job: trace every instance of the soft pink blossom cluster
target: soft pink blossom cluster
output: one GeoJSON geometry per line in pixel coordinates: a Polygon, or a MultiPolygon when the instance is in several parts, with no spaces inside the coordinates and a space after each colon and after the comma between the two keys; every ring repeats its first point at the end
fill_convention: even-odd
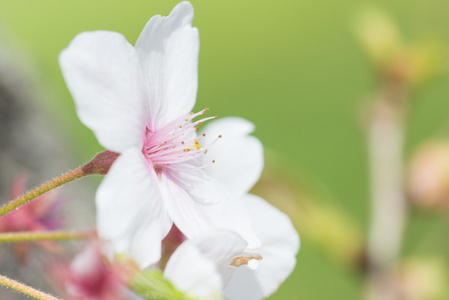
{"type": "MultiPolygon", "coordinates": [[[[58,195],[58,191],[51,191],[38,197],[32,202],[18,208],[11,213],[0,218],[0,233],[33,232],[59,229],[63,224],[63,219],[60,208],[62,206],[62,202],[58,195]]],[[[22,174],[14,180],[10,193],[10,199],[14,199],[24,193],[26,189],[28,178],[27,174],[22,174]]],[[[25,242],[13,243],[14,254],[21,263],[26,263],[28,259],[30,244],[25,242]]],[[[54,253],[59,253],[61,249],[54,241],[38,241],[37,246],[54,253]]]]}

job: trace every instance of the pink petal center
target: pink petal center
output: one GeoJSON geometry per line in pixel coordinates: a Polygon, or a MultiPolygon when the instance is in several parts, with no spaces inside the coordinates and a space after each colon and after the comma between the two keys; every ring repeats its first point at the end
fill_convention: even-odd
{"type": "Polygon", "coordinates": [[[216,116],[203,118],[193,123],[193,119],[203,114],[210,109],[207,108],[197,113],[191,113],[176,119],[155,132],[150,131],[147,127],[144,143],[142,151],[146,158],[156,167],[164,167],[178,170],[183,169],[172,165],[187,162],[207,153],[208,148],[216,142],[221,135],[211,143],[205,146],[201,146],[201,139],[205,137],[205,133],[197,137],[196,131],[203,122],[217,118],[216,116]]]}

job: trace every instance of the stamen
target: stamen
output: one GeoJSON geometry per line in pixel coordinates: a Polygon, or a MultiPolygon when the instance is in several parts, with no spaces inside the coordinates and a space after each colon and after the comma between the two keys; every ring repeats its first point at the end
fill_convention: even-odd
{"type": "Polygon", "coordinates": [[[263,259],[262,256],[258,255],[252,255],[248,256],[244,256],[236,257],[231,261],[230,265],[237,267],[238,267],[242,265],[248,265],[248,263],[252,260],[257,260],[259,261],[263,259]]]}
{"type": "MultiPolygon", "coordinates": [[[[199,156],[207,153],[208,147],[212,146],[222,135],[204,147],[200,143],[199,139],[206,137],[205,133],[198,136],[193,132],[206,121],[217,118],[216,116],[210,117],[206,117],[194,122],[193,119],[203,114],[210,109],[206,108],[204,110],[177,118],[166,125],[156,132],[147,131],[143,151],[147,159],[154,164],[172,169],[183,169],[172,165],[187,162],[199,156]],[[186,140],[185,137],[191,137],[186,140]]],[[[198,167],[191,167],[185,169],[195,169],[198,167]]]]}
{"type": "Polygon", "coordinates": [[[198,141],[198,139],[195,139],[194,145],[197,150],[199,150],[200,149],[200,145],[198,141]]]}
{"type": "Polygon", "coordinates": [[[177,170],[183,170],[188,171],[198,169],[204,169],[206,166],[205,165],[196,167],[192,167],[186,168],[178,167],[170,165],[167,164],[166,167],[170,169],[177,170]]]}

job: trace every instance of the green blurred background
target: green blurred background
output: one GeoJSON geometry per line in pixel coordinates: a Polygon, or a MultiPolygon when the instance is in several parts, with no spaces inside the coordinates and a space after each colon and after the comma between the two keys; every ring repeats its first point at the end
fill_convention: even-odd
{"type": "MultiPolygon", "coordinates": [[[[272,156],[281,157],[285,165],[326,194],[321,201],[326,201],[344,211],[356,221],[362,232],[366,231],[369,220],[369,183],[365,136],[363,127],[367,100],[375,91],[377,82],[373,67],[360,45],[355,34],[354,21],[361,10],[372,5],[384,10],[397,24],[408,41],[431,38],[449,46],[449,2],[445,0],[386,0],[371,2],[352,0],[301,0],[255,1],[228,0],[224,1],[192,1],[196,13],[194,24],[200,31],[201,42],[197,109],[208,106],[218,117],[235,115],[250,119],[257,127],[255,134],[266,146],[267,160],[272,156]]],[[[133,45],[149,17],[158,14],[167,15],[178,1],[121,1],[101,0],[55,1],[13,0],[0,2],[0,27],[12,42],[10,46],[25,52],[32,62],[45,91],[53,95],[40,104],[47,110],[60,134],[70,146],[69,156],[73,158],[73,166],[80,165],[102,150],[91,132],[81,124],[75,113],[74,104],[63,80],[58,64],[58,55],[77,33],[92,30],[109,30],[123,33],[133,45]]],[[[357,299],[361,297],[363,285],[360,274],[329,258],[324,250],[303,237],[295,272],[271,299],[357,299]]],[[[421,141],[434,136],[449,133],[449,76],[442,75],[414,94],[407,121],[406,158],[421,141]]],[[[421,214],[417,213],[406,231],[404,255],[418,254],[449,258],[448,223],[444,214],[421,214]]]]}

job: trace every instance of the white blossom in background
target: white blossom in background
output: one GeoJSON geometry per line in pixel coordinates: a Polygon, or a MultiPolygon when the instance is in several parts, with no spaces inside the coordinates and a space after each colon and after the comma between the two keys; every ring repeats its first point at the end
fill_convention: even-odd
{"type": "MultiPolygon", "coordinates": [[[[190,115],[196,99],[199,38],[197,29],[192,27],[193,7],[189,2],[182,2],[175,7],[168,17],[154,16],[146,25],[133,48],[120,33],[105,31],[85,32],[78,35],[60,55],[60,65],[69,89],[74,99],[80,120],[93,131],[102,146],[120,154],[98,189],[96,197],[97,213],[97,227],[100,238],[110,241],[116,253],[127,253],[137,261],[142,268],[157,262],[161,255],[161,241],[174,223],[189,240],[213,229],[226,229],[237,232],[253,249],[261,244],[252,231],[248,213],[236,194],[224,184],[203,170],[215,158],[206,152],[222,146],[218,137],[226,134],[226,129],[207,140],[211,135],[197,135],[194,127],[214,117],[193,121],[206,113],[207,109],[190,115]],[[201,157],[207,157],[204,163],[201,157]]],[[[252,150],[242,145],[237,151],[245,155],[252,150]]],[[[237,153],[231,153],[236,165],[242,162],[237,153]]],[[[248,182],[235,190],[243,191],[247,189],[248,182]]],[[[251,173],[251,165],[239,171],[251,173]]],[[[225,126],[236,126],[229,120],[225,126]]]]}
{"type": "Polygon", "coordinates": [[[213,232],[184,242],[174,253],[167,264],[164,275],[168,279],[180,290],[199,299],[257,300],[266,298],[278,289],[281,283],[288,277],[295,267],[296,261],[295,256],[299,249],[299,238],[288,217],[259,197],[252,195],[247,195],[241,200],[251,213],[251,219],[256,232],[262,243],[260,248],[253,250],[246,249],[246,243],[240,236],[235,233],[227,231],[213,232]]]}
{"type": "Polygon", "coordinates": [[[247,265],[242,265],[238,267],[231,267],[233,273],[225,288],[224,293],[227,299],[238,300],[253,300],[266,298],[278,289],[281,283],[291,274],[296,264],[296,255],[299,251],[300,243],[299,237],[288,216],[258,196],[248,194],[242,199],[242,203],[246,206],[250,213],[252,223],[257,236],[261,239],[262,246],[254,250],[246,250],[249,254],[256,253],[263,259],[250,261],[247,265]]]}

